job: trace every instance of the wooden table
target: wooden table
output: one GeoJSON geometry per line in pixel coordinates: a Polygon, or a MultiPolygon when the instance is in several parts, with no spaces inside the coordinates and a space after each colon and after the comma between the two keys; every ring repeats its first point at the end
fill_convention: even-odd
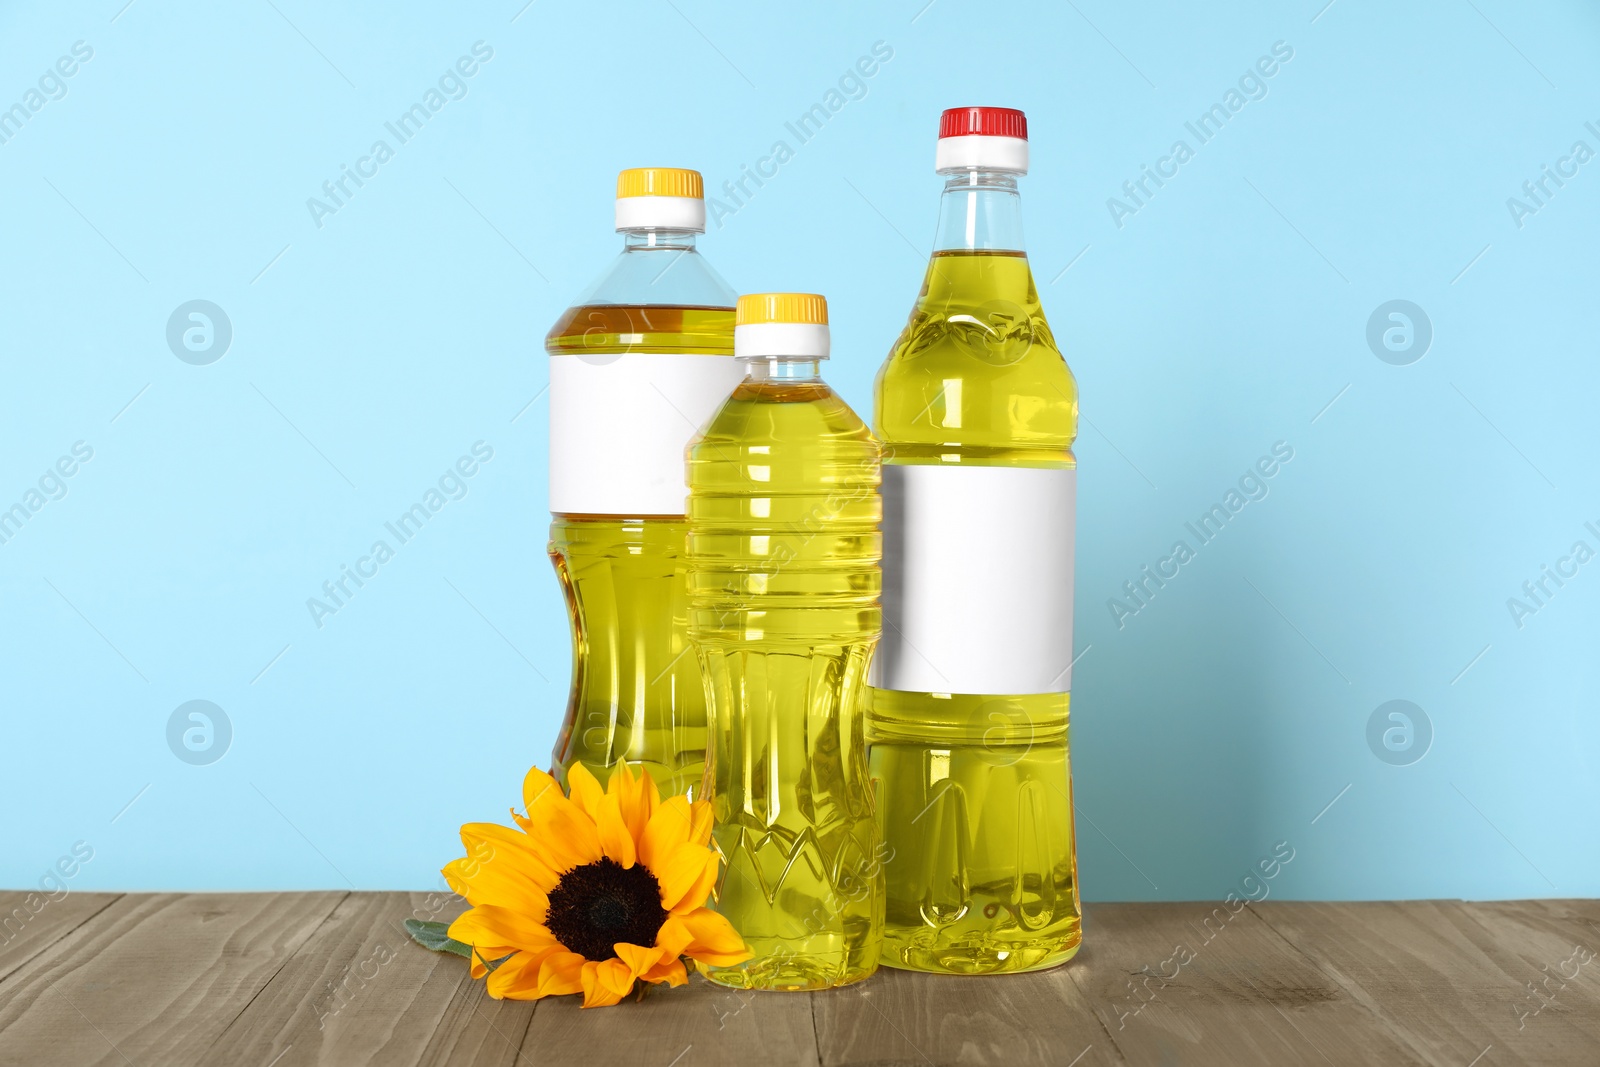
{"type": "Polygon", "coordinates": [[[21,893],[0,893],[0,919],[11,916],[0,946],[0,1064],[157,1065],[455,1064],[688,1066],[706,1064],[1056,1064],[1060,1065],[1429,1064],[1445,1067],[1600,1063],[1600,956],[1600,901],[1353,903],[1262,903],[1233,911],[1211,904],[1100,904],[1087,907],[1085,948],[1074,962],[1050,972],[1015,977],[951,978],[886,970],[854,988],[818,993],[736,994],[700,980],[610,1009],[581,1011],[574,996],[534,1003],[491,1001],[456,956],[435,955],[408,941],[400,923],[407,916],[450,918],[461,906],[427,894],[321,892],[221,895],[120,895],[73,893],[30,912],[21,893]]]}

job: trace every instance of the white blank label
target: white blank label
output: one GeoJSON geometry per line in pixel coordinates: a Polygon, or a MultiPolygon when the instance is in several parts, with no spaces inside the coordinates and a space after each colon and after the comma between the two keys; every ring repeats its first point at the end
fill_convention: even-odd
{"type": "Polygon", "coordinates": [[[645,515],[683,515],[686,510],[686,445],[720,407],[744,376],[744,367],[731,356],[632,352],[594,357],[563,354],[550,356],[550,511],[564,514],[645,515]]]}
{"type": "Polygon", "coordinates": [[[1071,691],[1075,470],[887,464],[883,469],[884,632],[871,668],[870,685],[880,688],[912,692],[1013,695],[1071,691]]]}

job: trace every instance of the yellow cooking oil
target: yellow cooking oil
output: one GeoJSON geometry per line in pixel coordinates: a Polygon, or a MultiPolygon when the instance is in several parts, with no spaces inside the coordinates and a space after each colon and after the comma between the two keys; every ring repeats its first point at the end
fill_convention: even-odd
{"type": "MultiPolygon", "coordinates": [[[[1068,746],[1069,693],[947,693],[869,688],[869,740],[883,836],[895,859],[887,865],[883,963],[904,969],[965,974],[1007,973],[1053,967],[1076,954],[1081,934],[1068,746]]],[[[1018,248],[944,248],[933,254],[913,314],[877,378],[875,420],[890,465],[1074,469],[1078,389],[1046,322],[1027,258],[1018,248]]],[[[982,568],[986,540],[971,544],[971,566],[982,568]]]]}
{"type": "MultiPolygon", "coordinates": [[[[580,761],[604,784],[615,764],[623,760],[650,773],[663,795],[697,794],[703,778],[706,743],[705,698],[698,663],[688,644],[687,522],[683,514],[641,515],[569,514],[553,514],[548,549],[567,603],[573,641],[573,678],[567,709],[551,759],[563,784],[567,767],[580,761]]],[[[545,343],[552,357],[603,359],[630,352],[730,357],[734,313],[730,307],[591,306],[570,307],[551,330],[545,343]]]]}
{"type": "Polygon", "coordinates": [[[698,653],[708,692],[710,735],[706,791],[714,803],[714,843],[726,861],[713,899],[755,955],[738,966],[704,968],[713,982],[745,989],[819,989],[859,981],[877,969],[880,951],[884,856],[874,815],[861,701],[867,665],[880,632],[879,446],[866,425],[819,376],[818,363],[828,355],[826,302],[811,294],[760,294],[739,298],[735,351],[749,373],[689,448],[690,635],[698,653]]]}

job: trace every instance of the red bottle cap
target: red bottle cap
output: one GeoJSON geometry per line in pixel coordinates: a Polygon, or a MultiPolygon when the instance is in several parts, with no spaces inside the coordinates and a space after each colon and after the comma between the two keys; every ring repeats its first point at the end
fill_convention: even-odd
{"type": "Polygon", "coordinates": [[[1026,116],[1020,110],[996,107],[964,107],[945,110],[941,116],[936,152],[936,173],[953,174],[974,170],[984,170],[1018,174],[1027,174],[1029,159],[1026,116]]]}
{"type": "Polygon", "coordinates": [[[963,107],[947,109],[941,114],[939,137],[944,138],[975,135],[1007,137],[1027,140],[1027,124],[1025,114],[1020,110],[996,107],[963,107]]]}

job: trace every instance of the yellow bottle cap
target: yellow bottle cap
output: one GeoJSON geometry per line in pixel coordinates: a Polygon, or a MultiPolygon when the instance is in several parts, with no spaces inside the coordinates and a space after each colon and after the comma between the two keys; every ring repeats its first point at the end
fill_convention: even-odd
{"type": "Polygon", "coordinates": [[[703,183],[701,173],[691,169],[665,168],[636,168],[622,170],[618,175],[616,197],[623,198],[657,196],[703,199],[703,183]]]}
{"type": "Polygon", "coordinates": [[[799,358],[817,360],[829,358],[831,344],[826,301],[822,295],[805,293],[759,293],[740,296],[737,301],[734,334],[735,357],[741,359],[799,358]]]}
{"type": "Polygon", "coordinates": [[[735,326],[779,323],[796,324],[828,325],[827,301],[822,295],[805,293],[760,293],[742,295],[737,300],[735,326]]]}

